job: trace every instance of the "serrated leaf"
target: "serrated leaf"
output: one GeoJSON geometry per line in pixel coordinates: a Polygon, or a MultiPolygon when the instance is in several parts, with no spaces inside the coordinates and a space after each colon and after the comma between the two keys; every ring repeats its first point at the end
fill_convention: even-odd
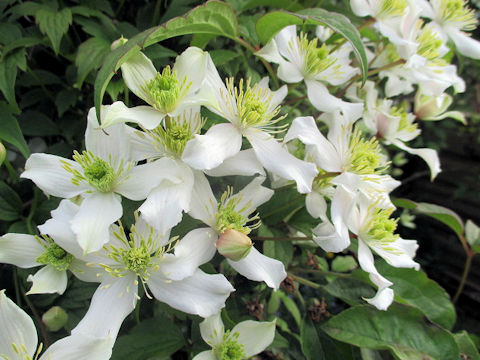
{"type": "Polygon", "coordinates": [[[377,270],[385,277],[393,283],[392,288],[395,293],[395,300],[402,303],[414,306],[420,310],[432,321],[450,330],[453,326],[456,320],[456,316],[455,309],[447,292],[434,281],[428,278],[426,274],[422,271],[417,271],[413,269],[401,268],[397,268],[390,266],[383,261],[376,263],[377,270]]]}
{"type": "Polygon", "coordinates": [[[93,37],[84,42],[79,46],[75,60],[75,64],[78,68],[77,75],[77,80],[75,86],[80,88],[84,81],[87,75],[93,70],[98,69],[101,65],[105,57],[110,51],[110,42],[109,42],[103,38],[93,37]]]}
{"type": "Polygon", "coordinates": [[[452,334],[438,326],[425,320],[423,314],[415,308],[409,306],[393,303],[387,311],[381,311],[369,305],[358,305],[342,312],[334,317],[321,327],[331,336],[338,340],[362,347],[381,350],[390,350],[398,360],[459,360],[459,354],[458,347],[452,334]]]}
{"type": "Polygon", "coordinates": [[[238,33],[238,27],[235,13],[229,5],[218,1],[210,1],[193,9],[184,16],[175,18],[162,25],[147,30],[130,39],[124,46],[118,48],[109,54],[106,58],[103,65],[98,74],[95,83],[95,93],[94,100],[98,118],[100,118],[100,107],[107,86],[113,75],[130,56],[139,50],[166,39],[187,34],[209,34],[228,37],[228,38],[235,39],[238,33]]]}
{"type": "Polygon", "coordinates": [[[352,46],[355,55],[360,65],[362,72],[362,81],[365,82],[367,78],[368,67],[368,63],[364,46],[359,33],[347,17],[341,14],[328,11],[318,8],[300,10],[296,13],[284,11],[276,11],[268,13],[259,19],[256,26],[257,33],[259,38],[264,44],[273,38],[280,30],[289,25],[324,25],[329,27],[336,32],[342,35],[352,46]]]}
{"type": "Polygon", "coordinates": [[[445,207],[439,205],[421,202],[417,203],[407,199],[394,199],[393,201],[394,205],[405,208],[413,210],[418,213],[426,215],[436,219],[446,225],[454,231],[457,235],[461,235],[463,233],[464,227],[462,219],[453,211],[445,207]]]}
{"type": "Polygon", "coordinates": [[[0,103],[0,139],[10,143],[18,149],[25,158],[29,157],[30,152],[27,144],[24,138],[19,126],[16,118],[10,113],[6,110],[6,106],[0,103]]]}
{"type": "Polygon", "coordinates": [[[150,319],[143,321],[132,329],[128,335],[119,336],[115,344],[111,360],[122,360],[126,359],[133,360],[144,360],[154,356],[159,358],[168,357],[185,345],[183,334],[169,319],[165,317],[150,319]]]}
{"type": "Polygon", "coordinates": [[[65,8],[59,11],[56,11],[47,7],[43,7],[35,13],[36,21],[39,26],[40,31],[48,37],[51,42],[54,52],[58,55],[61,40],[63,36],[67,31],[72,22],[72,13],[69,8],[65,8]]]}
{"type": "Polygon", "coordinates": [[[2,180],[0,183],[0,220],[7,221],[14,221],[20,217],[23,205],[21,200],[17,193],[5,183],[2,180]]]}
{"type": "Polygon", "coordinates": [[[332,271],[339,272],[347,272],[353,270],[358,267],[358,265],[356,261],[352,256],[348,255],[346,256],[338,256],[334,258],[331,265],[332,269],[332,271]]]}
{"type": "Polygon", "coordinates": [[[11,42],[5,46],[2,50],[2,58],[6,58],[6,55],[10,53],[12,51],[18,48],[25,48],[40,44],[43,42],[42,38],[36,37],[22,37],[12,42],[11,42]]]}
{"type": "Polygon", "coordinates": [[[459,348],[462,359],[475,360],[480,360],[480,355],[478,350],[474,343],[466,331],[459,332],[461,333],[454,334],[455,340],[459,348]]]}

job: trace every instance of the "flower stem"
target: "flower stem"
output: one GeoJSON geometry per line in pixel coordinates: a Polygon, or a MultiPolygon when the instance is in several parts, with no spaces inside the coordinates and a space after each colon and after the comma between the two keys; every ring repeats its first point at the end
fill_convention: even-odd
{"type": "Polygon", "coordinates": [[[22,290],[21,292],[24,299],[26,303],[30,309],[40,329],[41,334],[44,341],[44,347],[47,348],[50,346],[50,341],[47,330],[38,312],[33,304],[25,293],[24,289],[20,289],[22,290]]]}
{"type": "Polygon", "coordinates": [[[461,243],[466,255],[466,259],[464,269],[460,283],[454,296],[452,301],[453,301],[454,305],[458,300],[461,294],[462,293],[471,268],[472,262],[473,256],[474,258],[475,253],[469,246],[463,234],[458,234],[459,239],[461,243]]]}
{"type": "Polygon", "coordinates": [[[318,284],[306,279],[295,275],[291,273],[288,273],[289,278],[290,277],[295,281],[296,281],[301,284],[317,289],[322,287],[322,285],[318,284]]]}
{"type": "Polygon", "coordinates": [[[275,237],[253,236],[252,238],[251,236],[251,240],[262,241],[283,241],[302,240],[312,240],[312,237],[275,237]]]}

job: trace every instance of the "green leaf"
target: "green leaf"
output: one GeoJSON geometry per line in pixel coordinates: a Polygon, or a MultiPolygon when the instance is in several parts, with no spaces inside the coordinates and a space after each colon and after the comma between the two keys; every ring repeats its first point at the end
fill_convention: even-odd
{"type": "Polygon", "coordinates": [[[414,307],[393,303],[387,311],[380,311],[369,305],[359,305],[344,311],[327,322],[322,327],[330,336],[338,340],[362,347],[381,350],[390,350],[399,360],[459,360],[459,354],[458,347],[452,334],[425,319],[422,313],[414,307]]]}
{"type": "Polygon", "coordinates": [[[480,360],[480,355],[477,348],[467,332],[463,331],[454,335],[456,341],[463,359],[474,360],[480,360]]]}
{"type": "Polygon", "coordinates": [[[352,257],[352,256],[349,255],[345,256],[336,256],[333,260],[331,265],[332,269],[332,271],[339,272],[348,272],[358,267],[356,260],[352,257]]]}
{"type": "Polygon", "coordinates": [[[43,7],[35,13],[36,21],[39,26],[41,32],[47,36],[51,42],[55,54],[58,54],[61,40],[63,36],[67,31],[72,22],[72,13],[69,8],[65,8],[59,11],[57,11],[47,7],[43,7]]]}
{"type": "Polygon", "coordinates": [[[307,360],[319,360],[326,359],[321,342],[318,335],[317,330],[311,319],[307,317],[302,323],[300,330],[301,344],[301,349],[307,360]]]}
{"type": "Polygon", "coordinates": [[[236,58],[240,55],[238,52],[236,52],[229,50],[213,50],[209,52],[212,59],[212,60],[216,66],[219,66],[224,64],[236,58]]]}
{"type": "Polygon", "coordinates": [[[45,136],[56,135],[60,134],[60,129],[54,121],[53,121],[42,112],[29,110],[21,114],[18,119],[20,127],[24,135],[35,136],[45,136]]]}
{"type": "Polygon", "coordinates": [[[375,295],[375,291],[370,285],[365,282],[357,280],[353,278],[336,278],[331,282],[322,288],[330,294],[335,297],[339,298],[345,302],[350,305],[363,304],[364,302],[363,298],[371,298],[375,295]]]}
{"type": "Polygon", "coordinates": [[[0,139],[10,143],[17,148],[26,159],[29,156],[30,152],[27,144],[24,138],[19,126],[16,118],[7,110],[7,106],[3,103],[0,102],[0,139]]]}
{"type": "Polygon", "coordinates": [[[75,105],[77,101],[78,97],[78,93],[74,90],[68,90],[59,92],[56,97],[55,102],[57,109],[59,117],[62,117],[66,110],[75,105]]]}
{"type": "Polygon", "coordinates": [[[23,205],[21,200],[17,193],[12,189],[8,185],[2,181],[0,184],[0,220],[7,221],[14,221],[20,217],[23,205]]]}
{"type": "Polygon", "coordinates": [[[77,80],[75,86],[80,88],[87,75],[93,70],[98,69],[101,65],[105,57],[110,51],[110,42],[102,38],[97,37],[93,37],[84,42],[79,46],[75,60],[75,64],[78,68],[77,75],[77,80]]]}
{"type": "Polygon", "coordinates": [[[413,306],[420,310],[432,321],[442,326],[447,329],[451,329],[456,321],[456,316],[455,309],[447,292],[434,281],[428,278],[426,274],[422,271],[417,271],[413,269],[401,268],[396,268],[389,265],[382,261],[376,263],[377,270],[389,280],[393,282],[392,288],[395,293],[395,300],[399,302],[413,306]]]}
{"type": "Polygon", "coordinates": [[[143,321],[133,329],[128,335],[120,336],[116,341],[111,359],[114,360],[122,360],[126,359],[133,360],[144,360],[152,357],[159,358],[168,357],[185,345],[183,334],[167,317],[159,317],[143,321]]]}
{"type": "Polygon", "coordinates": [[[40,44],[43,42],[42,38],[36,37],[22,37],[8,44],[2,49],[2,53],[1,55],[3,59],[7,57],[5,56],[10,53],[12,51],[18,48],[25,48],[40,44]]]}
{"type": "Polygon", "coordinates": [[[405,208],[413,210],[418,213],[426,215],[436,219],[451,228],[458,236],[463,234],[464,227],[462,219],[453,211],[447,208],[437,205],[423,202],[417,203],[407,199],[394,199],[393,201],[394,205],[405,208]]]}
{"type": "Polygon", "coordinates": [[[242,2],[241,12],[258,7],[262,7],[267,6],[271,8],[280,8],[291,11],[297,11],[303,8],[297,2],[289,0],[247,0],[242,2]]]}
{"type": "Polygon", "coordinates": [[[290,313],[294,319],[298,327],[301,328],[302,320],[300,311],[297,306],[294,300],[284,293],[280,291],[276,291],[280,294],[278,294],[284,305],[290,313]]]}
{"type": "MultiPolygon", "coordinates": [[[[289,241],[277,241],[274,240],[270,241],[263,241],[263,253],[267,256],[278,260],[282,262],[286,268],[288,267],[292,259],[293,255],[293,244],[289,241]]],[[[274,236],[279,233],[272,232],[267,226],[262,225],[259,229],[258,235],[266,237],[276,237],[274,236]]]]}
{"type": "Polygon", "coordinates": [[[8,103],[13,104],[11,105],[17,107],[15,96],[15,85],[17,73],[17,64],[14,56],[10,55],[2,60],[0,63],[0,89],[8,103]]]}
{"type": "Polygon", "coordinates": [[[130,56],[139,50],[166,39],[187,34],[209,34],[228,37],[228,38],[235,39],[238,33],[238,26],[236,16],[232,8],[227,4],[217,1],[210,1],[193,9],[184,16],[175,18],[162,25],[147,30],[130,39],[125,45],[116,49],[107,56],[97,76],[95,83],[95,91],[94,100],[98,118],[100,118],[100,107],[107,86],[113,75],[130,56]]]}
{"type": "Polygon", "coordinates": [[[480,252],[480,229],[473,221],[469,220],[468,219],[465,225],[465,236],[467,241],[472,248],[476,253],[480,252]]]}
{"type": "Polygon", "coordinates": [[[360,34],[347,17],[341,14],[331,12],[318,8],[300,10],[295,13],[283,11],[276,11],[268,13],[259,19],[256,26],[257,33],[260,39],[264,44],[271,40],[275,34],[288,25],[324,25],[329,27],[336,32],[342,35],[351,44],[362,71],[362,81],[365,82],[367,78],[368,67],[368,63],[364,46],[361,40],[360,34]]]}
{"type": "Polygon", "coordinates": [[[360,351],[362,360],[383,360],[379,352],[376,350],[369,349],[365,348],[361,348],[360,351]]]}

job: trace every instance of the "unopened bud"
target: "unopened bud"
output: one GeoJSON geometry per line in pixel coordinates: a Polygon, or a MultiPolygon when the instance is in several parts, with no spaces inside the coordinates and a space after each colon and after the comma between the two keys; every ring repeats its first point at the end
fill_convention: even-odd
{"type": "Polygon", "coordinates": [[[3,164],[3,163],[6,158],[6,149],[2,143],[0,141],[0,165],[3,164]]]}
{"type": "Polygon", "coordinates": [[[246,257],[249,253],[252,247],[252,241],[248,236],[243,233],[236,230],[231,230],[226,231],[221,234],[216,243],[216,245],[218,252],[227,258],[234,261],[238,261],[246,257]]]}
{"type": "Polygon", "coordinates": [[[43,314],[42,319],[43,322],[46,326],[49,331],[55,332],[63,328],[66,324],[68,320],[68,315],[63,308],[57,306],[53,306],[48,311],[43,314]]]}
{"type": "Polygon", "coordinates": [[[124,45],[128,40],[122,36],[123,37],[121,37],[113,42],[111,45],[111,49],[112,51],[124,45]]]}

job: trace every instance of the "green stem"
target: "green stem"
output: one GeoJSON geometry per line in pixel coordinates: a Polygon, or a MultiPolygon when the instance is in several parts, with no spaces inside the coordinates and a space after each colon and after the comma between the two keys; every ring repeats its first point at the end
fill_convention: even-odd
{"type": "Polygon", "coordinates": [[[462,277],[456,292],[452,300],[454,304],[457,302],[461,294],[462,293],[471,268],[473,258],[475,254],[475,252],[471,250],[463,234],[459,234],[458,236],[464,249],[466,256],[466,260],[462,277]]]}
{"type": "Polygon", "coordinates": [[[261,241],[283,241],[302,240],[312,240],[312,237],[271,237],[257,236],[255,237],[251,237],[252,240],[261,241]]]}
{"type": "Polygon", "coordinates": [[[304,278],[297,276],[291,273],[288,273],[288,276],[292,278],[295,282],[296,281],[301,284],[317,289],[322,287],[322,286],[304,278]]]}
{"type": "Polygon", "coordinates": [[[28,230],[31,235],[35,235],[36,233],[33,228],[32,223],[33,216],[35,215],[36,209],[38,204],[39,190],[36,188],[34,188],[34,196],[30,206],[30,210],[28,215],[26,219],[26,223],[28,230]]]}
{"type": "Polygon", "coordinates": [[[25,293],[24,289],[23,288],[21,292],[22,294],[24,299],[27,305],[30,309],[40,329],[44,342],[44,347],[47,348],[50,346],[50,341],[47,330],[38,312],[33,304],[25,293]]]}
{"type": "Polygon", "coordinates": [[[290,270],[292,271],[300,273],[319,274],[325,276],[333,276],[341,278],[351,278],[351,275],[349,274],[333,272],[317,269],[308,269],[295,268],[290,270]]]}
{"type": "Polygon", "coordinates": [[[15,182],[21,181],[20,180],[20,178],[18,174],[15,170],[10,162],[6,159],[5,159],[3,164],[4,164],[8,171],[10,176],[12,177],[15,182]]]}

